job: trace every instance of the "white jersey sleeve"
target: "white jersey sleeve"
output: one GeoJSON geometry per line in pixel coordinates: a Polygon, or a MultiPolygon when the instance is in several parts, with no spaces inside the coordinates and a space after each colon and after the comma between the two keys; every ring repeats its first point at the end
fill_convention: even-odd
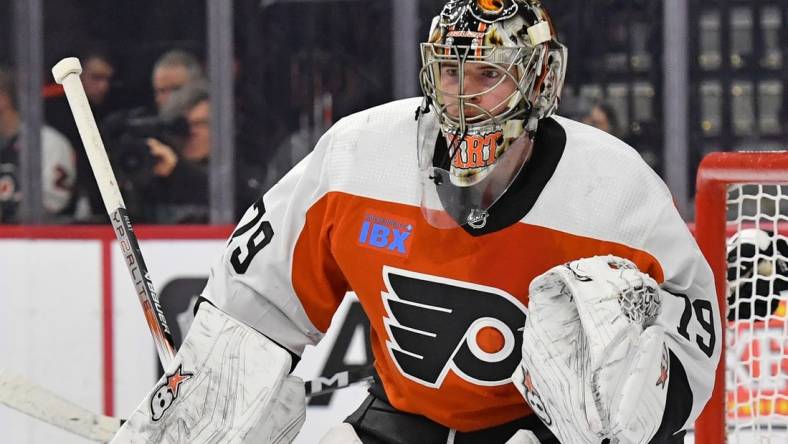
{"type": "Polygon", "coordinates": [[[720,358],[721,340],[721,322],[720,311],[712,272],[686,225],[673,205],[665,205],[644,245],[645,250],[651,252],[659,262],[665,275],[662,284],[662,311],[658,321],[667,334],[666,342],[671,353],[671,385],[669,389],[666,410],[681,411],[682,415],[670,415],[674,418],[686,415],[686,423],[669,426],[675,430],[691,427],[710,397],[714,382],[714,374],[720,358]]]}
{"type": "Polygon", "coordinates": [[[332,136],[341,122],[324,135],[310,154],[299,163],[245,213],[228,243],[220,260],[212,268],[209,280],[203,296],[220,308],[251,326],[300,357],[305,345],[318,342],[327,328],[334,313],[348,289],[348,285],[329,251],[327,230],[331,229],[325,221],[328,209],[321,199],[329,192],[329,155],[332,145],[332,136]]]}

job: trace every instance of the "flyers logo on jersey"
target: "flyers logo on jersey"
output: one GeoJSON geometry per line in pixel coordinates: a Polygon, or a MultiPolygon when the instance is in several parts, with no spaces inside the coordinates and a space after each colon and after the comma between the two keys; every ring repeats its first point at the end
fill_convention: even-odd
{"type": "Polygon", "coordinates": [[[383,214],[375,214],[368,211],[364,217],[359,234],[358,241],[359,245],[379,251],[402,256],[407,256],[410,250],[414,228],[413,223],[409,220],[394,216],[383,214]]]}
{"type": "Polygon", "coordinates": [[[527,310],[521,302],[503,290],[384,266],[383,276],[387,291],[381,293],[388,317],[383,320],[388,335],[387,346],[390,356],[403,376],[426,387],[439,388],[450,371],[471,384],[486,386],[497,386],[510,383],[512,374],[521,360],[522,335],[517,331],[525,324],[527,310]]]}

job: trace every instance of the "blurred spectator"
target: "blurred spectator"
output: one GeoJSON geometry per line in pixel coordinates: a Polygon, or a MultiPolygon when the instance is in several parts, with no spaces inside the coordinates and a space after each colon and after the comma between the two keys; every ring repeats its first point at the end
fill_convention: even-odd
{"type": "Polygon", "coordinates": [[[620,132],[618,126],[618,120],[615,111],[613,107],[603,102],[595,103],[590,111],[582,118],[582,122],[595,127],[615,136],[620,137],[620,132]]]}
{"type": "Polygon", "coordinates": [[[207,221],[207,167],[210,145],[208,92],[202,69],[195,57],[181,50],[171,50],[160,56],[154,64],[151,74],[155,110],[140,107],[112,113],[103,120],[102,131],[110,159],[129,210],[139,222],[156,223],[198,223],[207,221]],[[188,124],[188,120],[194,120],[194,128],[188,124]]]}
{"type": "Polygon", "coordinates": [[[92,53],[83,59],[83,71],[81,78],[87,98],[93,107],[99,108],[105,104],[106,100],[114,73],[114,69],[108,57],[103,54],[97,53],[92,53]]]}
{"type": "Polygon", "coordinates": [[[148,184],[141,189],[141,217],[144,221],[167,224],[190,223],[206,223],[208,219],[208,169],[211,150],[210,105],[207,87],[203,81],[189,83],[169,92],[166,101],[160,110],[160,118],[166,122],[183,121],[188,128],[182,137],[173,137],[166,141],[151,137],[146,140],[150,153],[155,160],[152,169],[153,177],[148,184]]]}
{"type": "MultiPolygon", "coordinates": [[[[101,50],[95,49],[85,52],[80,58],[83,70],[81,79],[90,105],[97,122],[101,122],[107,113],[106,104],[114,73],[113,65],[108,56],[101,50]]],[[[48,123],[67,137],[75,147],[80,144],[79,135],[62,88],[57,87],[52,89],[53,92],[46,94],[45,109],[45,116],[48,123]]]]}
{"type": "Polygon", "coordinates": [[[626,128],[620,127],[618,116],[614,107],[605,102],[596,102],[589,107],[581,100],[571,104],[575,105],[574,111],[582,111],[574,116],[584,123],[595,127],[623,140],[632,146],[638,151],[645,162],[658,173],[662,171],[661,158],[658,148],[654,146],[654,140],[658,140],[658,132],[653,127],[652,122],[638,122],[639,130],[637,135],[631,132],[627,133],[626,128]]]}
{"type": "MultiPolygon", "coordinates": [[[[148,137],[146,143],[155,162],[152,167],[153,179],[141,189],[139,204],[141,216],[145,222],[165,224],[196,223],[207,223],[209,215],[209,164],[212,151],[211,108],[207,87],[204,82],[193,82],[173,92],[168,101],[162,109],[159,117],[168,127],[177,128],[183,125],[188,129],[181,138],[172,131],[166,141],[148,137]]],[[[243,153],[248,151],[241,141],[237,141],[235,177],[227,186],[235,186],[236,198],[235,206],[237,211],[243,211],[260,196],[262,168],[247,159],[243,153]]]]}
{"type": "Polygon", "coordinates": [[[179,50],[171,50],[160,56],[154,65],[152,76],[152,82],[154,93],[154,99],[158,110],[161,111],[172,93],[186,84],[205,80],[202,67],[196,58],[187,52],[179,50]]]}
{"type": "MultiPolygon", "coordinates": [[[[18,208],[23,196],[18,176],[19,157],[24,147],[20,144],[21,118],[17,109],[15,84],[10,69],[0,68],[0,223],[19,223],[18,208]]],[[[73,148],[66,137],[51,127],[44,125],[41,130],[41,160],[42,196],[46,222],[56,222],[67,217],[62,214],[71,200],[76,177],[76,168],[73,148]]]]}
{"type": "MultiPolygon", "coordinates": [[[[104,217],[103,205],[97,185],[81,142],[79,134],[62,88],[58,88],[56,94],[47,95],[45,102],[45,118],[48,123],[67,137],[75,149],[77,170],[77,174],[75,190],[70,207],[73,211],[75,221],[82,222],[101,222],[104,217]]],[[[115,69],[109,57],[103,50],[95,48],[85,51],[80,57],[83,71],[81,77],[85,91],[96,121],[100,124],[111,110],[107,106],[108,98],[115,69]]]]}

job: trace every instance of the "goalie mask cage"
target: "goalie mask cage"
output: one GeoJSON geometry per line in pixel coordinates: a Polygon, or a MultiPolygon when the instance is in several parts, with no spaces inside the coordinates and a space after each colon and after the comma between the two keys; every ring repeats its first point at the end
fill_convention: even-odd
{"type": "Polygon", "coordinates": [[[788,316],[786,309],[788,294],[774,291],[776,281],[788,279],[776,271],[777,261],[788,260],[777,248],[777,241],[788,239],[788,152],[732,152],[710,154],[703,159],[698,171],[697,182],[695,236],[713,271],[724,326],[721,358],[711,399],[696,424],[695,442],[699,444],[746,443],[788,443],[788,316]],[[758,228],[774,235],[768,237],[772,249],[757,252],[756,261],[741,254],[740,241],[732,244],[737,251],[735,263],[727,264],[726,238],[746,228],[758,228]],[[737,285],[732,285],[732,304],[728,304],[729,286],[726,279],[728,265],[734,267],[737,285]],[[753,272],[742,275],[740,264],[742,260],[764,265],[750,268],[753,272]],[[752,309],[743,315],[743,303],[752,309]],[[728,321],[728,313],[736,319],[728,321]]]}

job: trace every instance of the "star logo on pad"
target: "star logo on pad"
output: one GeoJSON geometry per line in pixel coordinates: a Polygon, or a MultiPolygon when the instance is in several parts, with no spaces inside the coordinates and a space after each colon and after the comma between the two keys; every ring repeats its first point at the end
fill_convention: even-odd
{"type": "Polygon", "coordinates": [[[192,378],[194,374],[189,372],[182,372],[182,365],[179,365],[177,369],[170,375],[166,375],[166,380],[159,385],[151,396],[150,403],[151,418],[154,422],[160,420],[178,397],[180,385],[186,381],[192,378]]]}
{"type": "Polygon", "coordinates": [[[669,376],[669,359],[666,347],[663,347],[663,353],[661,358],[660,367],[660,374],[658,379],[655,385],[665,389],[669,376]]]}
{"type": "Polygon", "coordinates": [[[182,366],[179,366],[175,372],[167,378],[167,386],[173,391],[174,397],[178,397],[179,385],[185,381],[192,378],[193,374],[191,373],[182,373],[182,366]]]}
{"type": "Polygon", "coordinates": [[[535,392],[534,386],[532,380],[530,373],[529,372],[525,374],[524,385],[529,392],[535,392]]]}

